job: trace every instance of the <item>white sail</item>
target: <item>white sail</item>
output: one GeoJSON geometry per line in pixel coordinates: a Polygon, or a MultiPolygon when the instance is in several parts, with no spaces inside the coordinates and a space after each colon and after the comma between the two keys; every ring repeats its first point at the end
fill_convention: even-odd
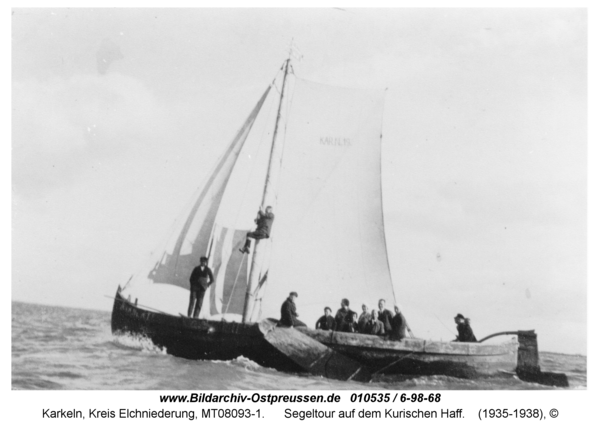
{"type": "Polygon", "coordinates": [[[277,192],[276,219],[272,232],[272,254],[269,266],[269,278],[262,297],[262,317],[278,317],[281,304],[291,290],[300,294],[297,303],[301,319],[311,326],[323,312],[324,305],[337,309],[342,298],[350,299],[351,308],[358,309],[363,302],[374,308],[378,299],[383,298],[392,306],[395,300],[386,251],[382,207],[381,174],[381,128],[383,112],[384,91],[346,89],[327,86],[296,79],[292,103],[287,121],[280,181],[277,192]]]}
{"type": "MultiPolygon", "coordinates": [[[[206,255],[217,280],[205,297],[201,318],[228,314],[231,320],[240,320],[249,279],[250,258],[237,251],[252,223],[265,181],[269,151],[274,157],[275,167],[264,191],[265,203],[273,206],[275,219],[270,238],[260,243],[264,250],[258,256],[259,274],[249,321],[267,317],[279,318],[281,304],[290,291],[297,291],[299,317],[311,326],[322,313],[324,305],[337,309],[342,298],[350,299],[352,309],[359,309],[363,302],[373,309],[380,298],[385,298],[391,307],[395,301],[386,252],[381,195],[381,128],[383,112],[384,91],[348,89],[318,84],[296,78],[291,81],[281,105],[280,130],[272,148],[263,142],[272,140],[273,124],[257,126],[259,130],[250,131],[267,95],[267,90],[226,152],[166,250],[143,279],[150,285],[181,286],[155,296],[154,303],[163,311],[184,313],[187,309],[187,293],[190,273],[201,255],[206,255]],[[256,148],[252,162],[245,163],[238,157],[244,145],[256,148]]],[[[142,304],[153,305],[153,301],[145,300],[142,304]]]]}

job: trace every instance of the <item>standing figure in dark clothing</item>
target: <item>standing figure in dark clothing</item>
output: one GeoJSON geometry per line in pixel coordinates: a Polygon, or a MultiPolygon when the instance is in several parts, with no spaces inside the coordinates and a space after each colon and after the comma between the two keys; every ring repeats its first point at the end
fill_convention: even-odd
{"type": "Polygon", "coordinates": [[[190,276],[190,297],[188,311],[188,317],[189,317],[198,318],[202,305],[204,296],[206,291],[214,282],[214,277],[211,270],[207,265],[209,260],[204,256],[200,258],[200,265],[194,268],[190,276]]]}
{"type": "Polygon", "coordinates": [[[352,332],[353,316],[356,313],[349,309],[349,300],[345,298],[341,300],[341,308],[337,312],[335,318],[336,326],[335,330],[345,332],[352,332]]]}
{"type": "Polygon", "coordinates": [[[377,310],[373,309],[372,312],[372,316],[370,320],[366,322],[364,330],[364,334],[379,335],[381,336],[385,335],[385,329],[383,323],[378,319],[378,315],[377,310]]]}
{"type": "Polygon", "coordinates": [[[258,226],[254,232],[248,232],[245,244],[243,248],[239,249],[240,252],[245,253],[249,253],[250,245],[251,244],[250,240],[251,238],[257,240],[268,238],[270,237],[271,228],[274,221],[274,215],[272,212],[272,207],[268,205],[264,211],[260,208],[255,222],[258,226]]]}
{"type": "Polygon", "coordinates": [[[295,292],[291,292],[288,297],[284,302],[281,307],[281,317],[279,322],[277,326],[288,327],[295,327],[306,326],[306,324],[302,322],[298,319],[299,316],[296,311],[296,307],[295,300],[299,295],[295,292]]]}
{"type": "Polygon", "coordinates": [[[395,314],[393,318],[391,323],[392,325],[392,329],[390,337],[391,339],[400,341],[406,337],[406,331],[407,327],[410,333],[410,328],[408,328],[406,320],[400,311],[398,306],[394,306],[395,314]]]}
{"type": "Polygon", "coordinates": [[[390,334],[392,330],[392,326],[391,322],[393,318],[391,311],[385,308],[386,301],[384,299],[380,299],[378,304],[379,310],[378,315],[378,319],[383,323],[386,334],[390,334]]]}
{"type": "Polygon", "coordinates": [[[458,334],[454,341],[463,342],[478,342],[474,334],[470,325],[470,320],[459,313],[454,319],[455,323],[457,324],[457,328],[458,334]]]}
{"type": "Polygon", "coordinates": [[[325,307],[324,312],[324,316],[321,316],[316,323],[315,329],[326,330],[335,330],[336,323],[334,317],[331,315],[332,311],[330,307],[325,307]]]}

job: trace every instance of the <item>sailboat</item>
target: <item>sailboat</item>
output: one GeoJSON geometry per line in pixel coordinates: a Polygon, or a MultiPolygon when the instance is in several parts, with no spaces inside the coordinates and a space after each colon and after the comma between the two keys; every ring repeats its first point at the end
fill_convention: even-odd
{"type": "Polygon", "coordinates": [[[536,335],[533,331],[502,332],[513,336],[501,344],[448,342],[409,338],[398,341],[375,335],[276,326],[281,304],[292,290],[298,294],[298,311],[307,323],[317,320],[326,305],[333,306],[346,297],[355,307],[385,299],[387,303],[398,305],[390,273],[385,238],[381,176],[381,154],[384,90],[338,88],[305,80],[297,76],[288,57],[208,175],[169,238],[142,269],[115,293],[111,330],[115,333],[144,336],[171,355],[189,359],[228,360],[244,356],[266,367],[345,380],[369,381],[390,373],[405,376],[442,375],[471,378],[516,373],[522,378],[546,384],[566,385],[565,375],[540,372],[536,335]],[[216,280],[206,293],[199,319],[180,314],[187,309],[190,272],[205,255],[216,280]],[[272,206],[275,219],[269,239],[254,240],[250,253],[240,253],[257,207],[272,206]]]}

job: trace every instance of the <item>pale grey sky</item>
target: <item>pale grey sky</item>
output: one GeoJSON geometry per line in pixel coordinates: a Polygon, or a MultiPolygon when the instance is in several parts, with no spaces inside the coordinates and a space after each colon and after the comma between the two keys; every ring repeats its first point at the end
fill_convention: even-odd
{"type": "Polygon", "coordinates": [[[16,9],[12,19],[12,146],[13,224],[12,247],[12,296],[14,300],[110,310],[116,285],[125,282],[162,238],[204,176],[199,159],[214,159],[234,134],[280,67],[292,37],[304,56],[295,73],[310,80],[341,86],[387,88],[383,133],[383,194],[388,251],[396,293],[417,336],[450,339],[454,334],[453,317],[458,311],[471,318],[477,336],[512,329],[537,329],[541,349],[569,353],[586,353],[586,179],[587,21],[585,9],[478,9],[314,10],[16,9]]]}

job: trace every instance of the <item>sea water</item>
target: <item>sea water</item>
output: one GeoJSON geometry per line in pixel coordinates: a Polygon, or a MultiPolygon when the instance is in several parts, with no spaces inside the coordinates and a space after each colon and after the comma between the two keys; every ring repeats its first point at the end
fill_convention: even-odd
{"type": "MultiPolygon", "coordinates": [[[[309,375],[284,373],[262,367],[254,362],[242,357],[229,361],[193,361],[171,356],[148,340],[127,336],[112,336],[109,312],[12,302],[12,390],[270,390],[363,390],[370,389],[422,390],[507,390],[559,389],[521,381],[515,377],[502,377],[473,380],[466,380],[445,376],[427,376],[408,379],[389,377],[370,383],[342,382],[309,375]]],[[[585,356],[542,352],[540,356],[542,371],[566,373],[571,389],[587,389],[587,360],[585,356]]]]}

